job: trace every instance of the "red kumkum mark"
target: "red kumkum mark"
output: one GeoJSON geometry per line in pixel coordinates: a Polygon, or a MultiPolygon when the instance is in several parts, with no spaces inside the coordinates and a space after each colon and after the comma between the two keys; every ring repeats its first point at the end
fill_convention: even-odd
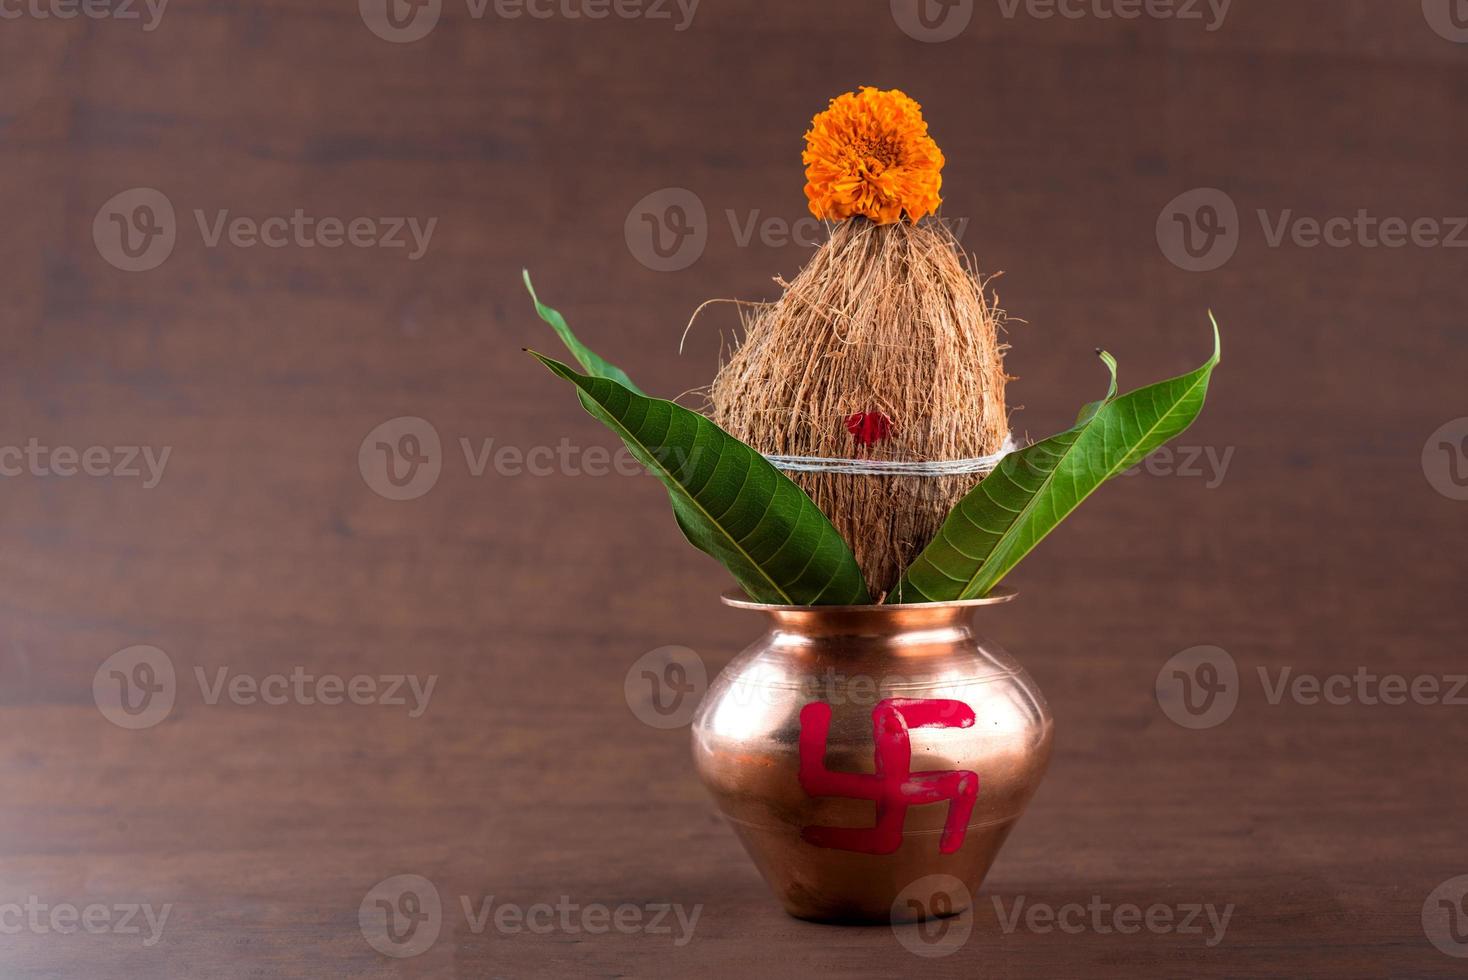
{"type": "Polygon", "coordinates": [[[892,427],[890,419],[881,412],[864,412],[847,416],[844,423],[848,431],[854,438],[858,446],[874,445],[888,438],[892,427]]]}
{"type": "Polygon", "coordinates": [[[829,703],[811,702],[801,710],[799,742],[799,783],[807,795],[871,800],[876,803],[876,825],[869,828],[842,828],[814,825],[803,828],[802,839],[815,846],[874,854],[894,854],[901,845],[906,812],[909,806],[951,801],[939,845],[940,853],[953,853],[962,846],[979,787],[979,775],[969,770],[911,772],[910,727],[972,727],[976,718],[969,705],[953,699],[883,699],[872,711],[875,745],[875,774],[836,772],[825,768],[825,754],[832,713],[829,703]]]}

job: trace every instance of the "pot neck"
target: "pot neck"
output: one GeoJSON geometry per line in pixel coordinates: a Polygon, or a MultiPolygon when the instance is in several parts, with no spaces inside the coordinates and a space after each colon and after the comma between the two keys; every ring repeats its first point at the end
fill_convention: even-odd
{"type": "Polygon", "coordinates": [[[770,617],[777,631],[808,637],[860,636],[897,639],[907,636],[929,634],[935,631],[966,631],[980,608],[1009,602],[1018,594],[1013,589],[999,588],[982,599],[935,603],[847,606],[783,606],[754,603],[741,593],[728,593],[722,598],[726,605],[761,612],[770,617]]]}
{"type": "Polygon", "coordinates": [[[833,607],[830,611],[814,607],[807,609],[770,609],[766,614],[778,629],[809,636],[868,636],[895,637],[908,633],[965,628],[974,617],[973,608],[939,605],[927,608],[905,608],[899,607],[868,609],[833,607]]]}

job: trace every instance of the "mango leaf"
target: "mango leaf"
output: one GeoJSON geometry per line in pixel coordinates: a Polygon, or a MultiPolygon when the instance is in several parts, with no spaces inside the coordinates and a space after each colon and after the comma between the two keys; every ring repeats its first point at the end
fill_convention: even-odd
{"type": "Polygon", "coordinates": [[[531,297],[539,316],[553,328],[565,346],[583,370],[593,377],[608,379],[625,387],[637,394],[645,394],[631,380],[625,371],[607,361],[582,343],[571,330],[562,314],[558,311],[541,303],[536,294],[527,269],[522,271],[524,283],[531,297]]]}
{"type": "Polygon", "coordinates": [[[609,378],[580,376],[566,365],[530,351],[551,372],[575,385],[584,408],[621,437],[635,457],[666,485],[680,529],[694,546],[722,561],[750,597],[759,602],[790,605],[867,604],[871,601],[861,572],[847,544],[809,497],[761,455],[702,416],[671,402],[644,396],[609,378]]]}
{"type": "MultiPolygon", "coordinates": [[[[1202,367],[1185,375],[1085,406],[1077,426],[1008,456],[955,507],[935,537],[904,574],[888,602],[946,601],[982,597],[1103,482],[1136,464],[1161,445],[1185,430],[1200,413],[1212,371],[1221,358],[1217,321],[1213,321],[1215,352],[1202,367]]],[[[1115,360],[1102,353],[1112,375],[1111,392],[1115,391],[1115,360]]]]}

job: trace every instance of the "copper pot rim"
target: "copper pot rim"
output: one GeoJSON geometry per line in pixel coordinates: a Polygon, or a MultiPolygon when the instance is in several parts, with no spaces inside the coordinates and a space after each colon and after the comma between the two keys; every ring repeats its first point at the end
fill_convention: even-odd
{"type": "Polygon", "coordinates": [[[788,613],[834,613],[863,612],[868,613],[883,612],[896,614],[903,611],[936,610],[973,608],[1003,604],[1014,600],[1019,594],[1018,590],[1008,586],[1000,585],[994,587],[986,596],[974,599],[939,602],[850,605],[784,605],[763,603],[750,599],[744,590],[736,588],[725,591],[721,596],[721,602],[729,607],[763,612],[788,613]]]}

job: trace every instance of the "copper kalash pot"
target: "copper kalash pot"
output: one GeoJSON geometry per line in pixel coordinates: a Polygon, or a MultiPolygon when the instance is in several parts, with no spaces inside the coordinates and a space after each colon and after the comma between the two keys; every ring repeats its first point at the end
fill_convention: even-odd
{"type": "Polygon", "coordinates": [[[1046,702],[1031,678],[1004,650],[970,630],[976,610],[1011,600],[1015,592],[998,588],[984,599],[930,604],[829,607],[777,606],[753,603],[737,592],[723,596],[725,604],[768,614],[771,628],[722,670],[704,697],[693,722],[693,747],[699,775],[787,912],[799,918],[844,923],[905,921],[957,913],[967,908],[1009,832],[1038,786],[1052,750],[1053,724],[1046,702]],[[921,882],[923,901],[905,900],[921,882]]]}

